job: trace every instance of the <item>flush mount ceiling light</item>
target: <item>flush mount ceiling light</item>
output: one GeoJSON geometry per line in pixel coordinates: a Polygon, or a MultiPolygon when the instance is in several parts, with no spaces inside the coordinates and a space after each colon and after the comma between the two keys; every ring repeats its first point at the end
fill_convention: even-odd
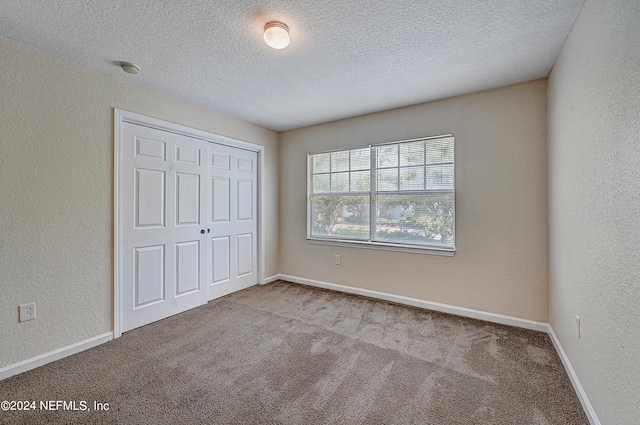
{"type": "Polygon", "coordinates": [[[264,28],[264,39],[267,44],[271,47],[275,49],[282,49],[288,46],[290,42],[289,31],[288,26],[282,23],[273,21],[266,24],[264,28]]]}
{"type": "Polygon", "coordinates": [[[140,70],[140,69],[137,65],[127,62],[120,62],[120,65],[123,71],[130,74],[137,74],[140,70]]]}

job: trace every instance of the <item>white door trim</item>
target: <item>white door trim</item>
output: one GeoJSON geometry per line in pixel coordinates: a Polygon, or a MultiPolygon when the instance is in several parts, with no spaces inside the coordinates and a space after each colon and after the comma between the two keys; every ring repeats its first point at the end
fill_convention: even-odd
{"type": "Polygon", "coordinates": [[[120,212],[121,203],[120,198],[122,193],[120,173],[122,158],[122,124],[126,122],[153,128],[210,142],[247,150],[257,153],[258,180],[257,185],[257,202],[258,220],[257,224],[258,276],[258,283],[265,283],[265,253],[266,245],[265,241],[264,190],[264,146],[200,130],[131,112],[114,108],[114,276],[113,299],[113,334],[115,339],[122,335],[122,328],[120,299],[121,279],[121,266],[120,262],[121,256],[122,230],[120,212]]]}

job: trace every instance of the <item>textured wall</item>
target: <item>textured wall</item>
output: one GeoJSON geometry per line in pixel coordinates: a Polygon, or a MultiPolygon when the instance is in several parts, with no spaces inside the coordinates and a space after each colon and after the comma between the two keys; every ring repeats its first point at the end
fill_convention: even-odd
{"type": "Polygon", "coordinates": [[[0,294],[0,368],[107,332],[112,329],[113,255],[113,108],[120,108],[266,146],[267,252],[266,276],[277,273],[278,256],[277,227],[278,134],[246,122],[132,84],[123,80],[103,75],[0,38],[0,294]],[[33,301],[37,303],[37,320],[19,324],[17,305],[33,301]]]}
{"type": "Polygon", "coordinates": [[[383,292],[544,322],[548,321],[548,307],[546,155],[546,81],[541,80],[528,83],[282,133],[281,141],[280,215],[281,219],[281,273],[294,276],[383,292]],[[399,140],[454,132],[456,139],[456,254],[452,257],[308,244],[306,240],[306,153],[399,140]],[[342,266],[334,265],[334,254],[342,254],[342,266]]]}
{"type": "Polygon", "coordinates": [[[550,322],[562,344],[602,424],[640,424],[640,211],[640,3],[636,0],[587,0],[583,9],[552,72],[549,83],[549,179],[550,273],[550,322]],[[574,315],[581,317],[581,339],[577,337],[574,315]]]}

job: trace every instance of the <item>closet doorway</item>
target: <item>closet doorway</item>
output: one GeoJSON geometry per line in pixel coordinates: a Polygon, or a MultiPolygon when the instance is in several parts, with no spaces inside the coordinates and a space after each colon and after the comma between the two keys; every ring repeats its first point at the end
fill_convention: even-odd
{"type": "Polygon", "coordinates": [[[127,112],[116,110],[115,157],[115,223],[115,338],[125,332],[201,305],[211,300],[248,287],[260,282],[259,248],[260,202],[259,189],[261,146],[247,143],[127,112]]]}

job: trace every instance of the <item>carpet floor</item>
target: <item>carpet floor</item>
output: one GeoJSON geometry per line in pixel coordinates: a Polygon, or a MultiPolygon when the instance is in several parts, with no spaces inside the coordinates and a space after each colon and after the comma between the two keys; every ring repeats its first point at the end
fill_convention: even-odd
{"type": "Polygon", "coordinates": [[[588,421],[550,339],[546,334],[279,281],[263,286],[256,286],[210,302],[206,305],[129,332],[116,340],[0,382],[0,400],[36,401],[36,411],[0,411],[0,423],[36,424],[40,423],[205,424],[431,424],[435,425],[484,424],[588,425],[588,421]],[[55,410],[42,410],[40,401],[67,401],[55,410]],[[108,410],[96,410],[94,402],[108,403],[108,410]]]}

